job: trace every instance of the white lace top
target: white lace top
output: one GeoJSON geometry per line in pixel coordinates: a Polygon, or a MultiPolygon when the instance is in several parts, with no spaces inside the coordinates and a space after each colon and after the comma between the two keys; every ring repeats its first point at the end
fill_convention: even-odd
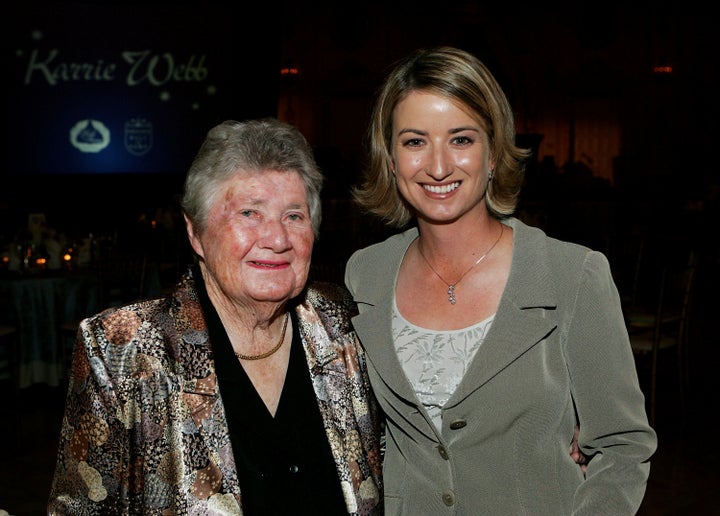
{"type": "Polygon", "coordinates": [[[442,428],[442,408],[457,388],[476,352],[484,340],[494,318],[494,315],[472,326],[463,329],[438,331],[418,327],[407,321],[400,313],[396,305],[394,305],[392,321],[392,330],[394,345],[400,362],[419,400],[424,406],[438,430],[442,428]]]}

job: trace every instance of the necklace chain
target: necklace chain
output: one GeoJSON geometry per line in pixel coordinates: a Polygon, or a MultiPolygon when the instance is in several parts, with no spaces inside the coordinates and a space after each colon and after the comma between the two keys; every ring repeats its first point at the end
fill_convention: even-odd
{"type": "Polygon", "coordinates": [[[460,277],[460,278],[453,283],[448,283],[434,268],[425,256],[420,245],[418,245],[418,249],[421,256],[429,267],[448,288],[447,292],[448,294],[448,300],[452,305],[456,304],[455,288],[460,282],[473,268],[484,260],[499,242],[504,231],[504,224],[500,223],[501,227],[501,232],[497,239],[489,249],[466,270],[460,277]]]}
{"type": "Polygon", "coordinates": [[[288,324],[289,314],[286,312],[283,327],[280,338],[276,346],[270,350],[264,353],[257,355],[246,355],[236,352],[234,353],[238,359],[245,360],[258,360],[266,358],[278,351],[284,342],[287,328],[288,324]]]}

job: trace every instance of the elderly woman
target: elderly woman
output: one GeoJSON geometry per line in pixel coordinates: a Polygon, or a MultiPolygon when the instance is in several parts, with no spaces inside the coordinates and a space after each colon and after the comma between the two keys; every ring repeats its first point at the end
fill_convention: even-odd
{"type": "Polygon", "coordinates": [[[349,320],[356,310],[344,288],[329,284],[306,284],[313,246],[321,221],[320,198],[322,179],[309,145],[296,128],[273,119],[222,123],[210,131],[187,175],[182,203],[189,239],[197,259],[170,295],[111,309],[84,320],[79,329],[48,510],[49,514],[380,514],[382,505],[381,463],[377,414],[366,375],[364,355],[349,320]]]}

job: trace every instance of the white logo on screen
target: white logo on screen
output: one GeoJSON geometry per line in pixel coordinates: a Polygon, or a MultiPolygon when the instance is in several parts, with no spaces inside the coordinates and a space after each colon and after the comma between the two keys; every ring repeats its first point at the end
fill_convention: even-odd
{"type": "Polygon", "coordinates": [[[110,142],[110,131],[103,123],[97,120],[88,119],[77,122],[70,131],[69,138],[72,145],[83,153],[95,153],[99,152],[108,146],[110,142]]]}
{"type": "Polygon", "coordinates": [[[148,153],[151,149],[153,144],[153,126],[146,118],[134,118],[125,123],[125,137],[124,141],[126,150],[131,154],[137,156],[141,156],[148,153]]]}

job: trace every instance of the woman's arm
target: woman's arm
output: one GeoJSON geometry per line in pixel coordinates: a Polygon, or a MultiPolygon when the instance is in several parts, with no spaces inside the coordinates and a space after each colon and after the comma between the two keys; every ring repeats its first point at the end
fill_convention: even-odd
{"type": "Polygon", "coordinates": [[[130,432],[118,418],[122,411],[118,404],[109,370],[102,351],[105,344],[102,326],[96,318],[83,321],[80,326],[74,354],[59,443],[58,453],[48,506],[48,514],[103,514],[120,511],[125,505],[123,498],[134,482],[133,468],[138,465],[130,463],[130,432]]]}
{"type": "Polygon", "coordinates": [[[588,251],[566,331],[566,351],[580,427],[578,438],[579,451],[592,458],[587,466],[586,482],[581,485],[575,499],[577,511],[599,507],[603,513],[622,514],[634,514],[638,509],[644,495],[650,467],[649,460],[657,447],[657,438],[647,419],[644,396],[640,388],[618,294],[605,255],[588,251]]]}

